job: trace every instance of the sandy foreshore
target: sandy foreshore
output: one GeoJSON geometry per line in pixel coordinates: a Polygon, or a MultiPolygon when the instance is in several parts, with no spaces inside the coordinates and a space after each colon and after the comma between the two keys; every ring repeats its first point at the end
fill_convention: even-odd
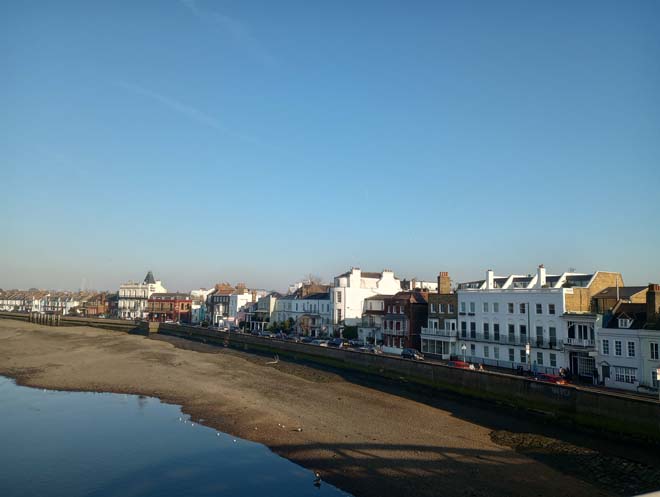
{"type": "MultiPolygon", "coordinates": [[[[573,471],[558,470],[551,457],[544,459],[542,452],[556,450],[547,447],[575,447],[584,460],[614,456],[551,437],[535,437],[534,425],[483,405],[435,396],[400,395],[396,387],[372,388],[366,381],[283,361],[272,365],[270,359],[227,349],[160,337],[152,338],[84,327],[54,328],[0,318],[0,374],[15,378],[21,384],[44,388],[141,394],[179,405],[194,418],[213,428],[264,444],[277,453],[308,468],[320,471],[324,479],[357,496],[551,496],[616,495],[628,492],[573,471]],[[530,441],[546,440],[537,451],[528,450],[530,441]]],[[[656,465],[636,468],[653,479],[656,465]]],[[[641,483],[629,493],[646,488],[641,483]]]]}

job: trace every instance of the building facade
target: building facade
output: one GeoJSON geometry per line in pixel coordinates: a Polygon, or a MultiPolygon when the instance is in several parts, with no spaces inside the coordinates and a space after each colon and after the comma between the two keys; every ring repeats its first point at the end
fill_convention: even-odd
{"type": "Polygon", "coordinates": [[[604,318],[603,324],[596,329],[597,343],[597,354],[596,359],[599,382],[608,387],[646,393],[658,391],[658,371],[660,364],[660,284],[649,284],[644,296],[645,302],[631,302],[621,299],[604,318]]]}
{"type": "Polygon", "coordinates": [[[428,324],[421,331],[421,351],[425,354],[442,359],[449,359],[453,355],[459,355],[456,347],[457,341],[457,335],[458,299],[457,295],[452,289],[450,278],[448,272],[441,272],[438,276],[437,292],[429,294],[428,324]]]}
{"type": "Polygon", "coordinates": [[[421,345],[421,329],[428,323],[428,293],[424,291],[414,290],[415,291],[400,292],[384,299],[385,314],[383,316],[383,326],[382,330],[383,342],[382,351],[390,353],[400,354],[404,348],[413,348],[420,351],[421,345]]]}
{"type": "Polygon", "coordinates": [[[561,367],[571,369],[574,374],[591,379],[595,366],[594,354],[595,350],[594,331],[597,316],[592,313],[592,297],[603,289],[617,284],[623,286],[621,274],[600,271],[593,274],[565,273],[558,275],[548,275],[542,264],[535,275],[513,275],[497,278],[491,270],[487,271],[486,279],[460,284],[458,288],[458,319],[457,356],[466,360],[506,368],[521,368],[556,374],[561,367]]]}
{"type": "Polygon", "coordinates": [[[153,274],[150,270],[141,284],[131,281],[121,285],[118,292],[118,317],[122,319],[145,319],[148,315],[148,299],[154,293],[167,293],[167,289],[162,284],[161,280],[155,280],[153,274]]]}
{"type": "Polygon", "coordinates": [[[149,321],[191,323],[191,318],[192,299],[189,294],[183,293],[153,293],[148,299],[148,306],[147,308],[149,321]]]}
{"type": "Polygon", "coordinates": [[[352,268],[350,271],[335,277],[330,295],[330,302],[332,310],[331,323],[331,330],[345,326],[357,326],[361,324],[364,307],[364,300],[375,295],[394,295],[402,290],[401,281],[395,277],[393,271],[384,269],[381,273],[373,272],[363,272],[358,268],[352,268]]]}
{"type": "Polygon", "coordinates": [[[391,295],[376,295],[364,299],[363,306],[362,322],[358,327],[358,339],[365,343],[370,343],[376,345],[382,345],[383,341],[383,322],[385,314],[385,299],[393,296],[391,295]]]}
{"type": "Polygon", "coordinates": [[[292,294],[278,298],[275,304],[273,315],[273,321],[281,324],[286,322],[290,323],[292,331],[298,334],[317,337],[329,334],[332,315],[332,308],[330,302],[330,295],[328,291],[314,292],[320,288],[316,286],[303,286],[299,288],[292,294]]]}
{"type": "Polygon", "coordinates": [[[276,292],[272,292],[258,299],[256,303],[246,313],[246,330],[258,332],[267,330],[270,326],[273,315],[275,311],[277,300],[283,296],[276,292]]]}
{"type": "Polygon", "coordinates": [[[109,313],[109,305],[106,292],[101,292],[93,295],[82,303],[81,308],[81,315],[84,317],[94,318],[103,317],[107,317],[109,313]]]}

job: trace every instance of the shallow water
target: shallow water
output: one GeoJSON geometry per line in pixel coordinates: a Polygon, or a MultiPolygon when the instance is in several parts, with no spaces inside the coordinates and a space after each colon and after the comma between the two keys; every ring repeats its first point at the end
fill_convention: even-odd
{"type": "Polygon", "coordinates": [[[0,377],[0,493],[3,497],[26,496],[108,497],[157,496],[345,496],[349,495],[323,482],[319,489],[313,485],[314,476],[311,472],[275,454],[263,445],[235,438],[191,422],[178,406],[163,404],[158,399],[129,395],[48,391],[17,386],[8,378],[0,377]]]}

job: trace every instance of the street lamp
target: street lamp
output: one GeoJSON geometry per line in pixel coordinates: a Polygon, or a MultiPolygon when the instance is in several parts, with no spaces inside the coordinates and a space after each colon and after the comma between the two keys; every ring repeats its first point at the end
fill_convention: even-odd
{"type": "Polygon", "coordinates": [[[461,347],[461,350],[463,351],[464,361],[462,362],[466,362],[466,351],[467,347],[464,343],[461,347]]]}
{"type": "Polygon", "coordinates": [[[528,341],[525,348],[527,359],[527,360],[529,371],[531,371],[531,346],[529,342],[528,341]]]}

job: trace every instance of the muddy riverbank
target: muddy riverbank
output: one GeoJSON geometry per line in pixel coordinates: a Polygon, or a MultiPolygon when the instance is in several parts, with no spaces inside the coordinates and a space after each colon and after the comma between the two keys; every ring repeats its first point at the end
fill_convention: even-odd
{"type": "Polygon", "coordinates": [[[196,419],[214,428],[265,444],[274,451],[306,467],[320,471],[325,479],[357,496],[441,495],[445,496],[488,495],[513,496],[629,495],[652,489],[660,464],[638,448],[617,450],[615,445],[578,436],[568,441],[561,431],[539,433],[537,424],[478,403],[406,392],[396,385],[370,385],[368,380],[310,367],[250,354],[163,337],[152,338],[84,327],[56,328],[0,319],[0,374],[16,378],[20,384],[56,389],[142,394],[180,405],[196,419]],[[617,477],[618,486],[597,477],[624,461],[632,470],[617,477]],[[581,462],[581,468],[567,467],[567,461],[581,462]]]}

